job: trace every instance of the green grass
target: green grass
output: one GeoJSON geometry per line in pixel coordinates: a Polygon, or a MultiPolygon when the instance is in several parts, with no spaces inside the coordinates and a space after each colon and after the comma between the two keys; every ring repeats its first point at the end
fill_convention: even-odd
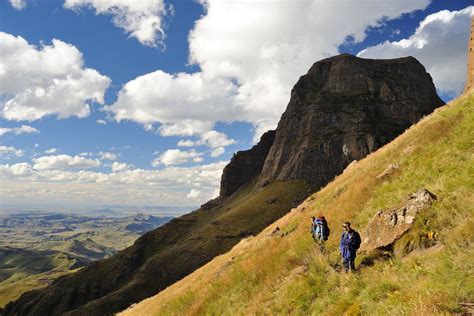
{"type": "Polygon", "coordinates": [[[461,98],[437,111],[410,129],[396,140],[360,162],[352,169],[309,198],[298,208],[263,231],[259,236],[243,241],[231,250],[162,292],[126,311],[132,315],[175,315],[179,314],[236,315],[274,314],[317,315],[433,315],[454,314],[463,312],[460,302],[474,302],[474,195],[474,96],[461,98]],[[337,247],[341,224],[348,219],[363,234],[365,227],[378,210],[396,206],[403,202],[408,194],[425,187],[439,197],[432,207],[418,216],[411,231],[394,245],[395,255],[385,258],[359,256],[355,264],[365,261],[372,264],[359,267],[359,273],[349,275],[338,272],[339,257],[337,247]],[[327,253],[321,255],[308,233],[308,217],[315,214],[321,209],[330,224],[332,234],[326,245],[327,253]],[[382,180],[376,178],[390,163],[400,163],[399,171],[382,180]],[[284,237],[267,237],[276,226],[289,233],[284,237]],[[433,248],[434,241],[426,236],[431,232],[436,233],[437,245],[433,248]],[[410,146],[415,146],[411,153],[403,153],[410,146]]]}
{"type": "Polygon", "coordinates": [[[63,253],[31,251],[11,248],[0,248],[0,307],[3,307],[8,302],[17,298],[22,294],[27,291],[43,287],[47,285],[60,276],[73,272],[73,266],[77,263],[76,260],[63,253]]]}
{"type": "Polygon", "coordinates": [[[132,217],[117,219],[106,218],[102,219],[82,217],[71,215],[58,217],[48,221],[48,227],[42,224],[45,215],[28,213],[22,216],[13,214],[12,218],[22,219],[16,225],[0,228],[0,235],[5,236],[0,241],[0,308],[4,307],[8,302],[18,298],[25,292],[45,287],[58,277],[75,271],[89,262],[111,256],[118,251],[131,245],[139,236],[135,233],[125,229],[127,225],[137,222],[132,217]],[[72,231],[64,229],[70,227],[75,227],[72,231]]]}

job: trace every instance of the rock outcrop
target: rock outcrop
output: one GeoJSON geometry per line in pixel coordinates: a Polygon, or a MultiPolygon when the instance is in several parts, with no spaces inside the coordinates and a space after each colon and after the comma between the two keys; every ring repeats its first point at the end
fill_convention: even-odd
{"type": "Polygon", "coordinates": [[[386,248],[392,245],[406,232],[411,228],[418,213],[430,207],[436,199],[435,195],[425,189],[420,189],[416,193],[410,194],[406,202],[403,206],[384,210],[380,210],[369,224],[365,232],[362,236],[362,242],[359,252],[369,252],[373,250],[386,248]]]}
{"type": "Polygon", "coordinates": [[[376,176],[377,179],[383,179],[390,176],[391,175],[396,172],[400,168],[400,164],[399,163],[389,164],[388,166],[383,172],[376,176]]]}
{"type": "Polygon", "coordinates": [[[362,59],[348,54],[343,54],[314,63],[306,75],[302,76],[292,90],[289,104],[278,125],[273,145],[265,162],[259,181],[260,185],[277,180],[304,179],[316,189],[322,187],[342,171],[352,160],[359,160],[393,139],[414,123],[444,103],[437,95],[432,79],[423,66],[413,57],[385,60],[362,59]]]}
{"type": "Polygon", "coordinates": [[[230,195],[249,180],[259,175],[263,167],[263,165],[274,140],[275,132],[273,131],[268,131],[262,135],[259,143],[248,150],[244,151],[240,151],[235,154],[234,155],[228,165],[224,168],[220,185],[220,196],[223,197],[230,195]]]}

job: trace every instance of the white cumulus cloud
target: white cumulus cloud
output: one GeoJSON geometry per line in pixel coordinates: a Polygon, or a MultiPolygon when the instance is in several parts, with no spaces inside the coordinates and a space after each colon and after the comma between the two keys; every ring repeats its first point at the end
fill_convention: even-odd
{"type": "Polygon", "coordinates": [[[195,142],[191,140],[187,139],[188,140],[179,140],[177,144],[178,147],[193,147],[195,146],[195,142]]]}
{"type": "Polygon", "coordinates": [[[39,130],[33,127],[27,125],[23,125],[19,127],[7,128],[0,128],[0,136],[3,136],[4,134],[11,133],[17,135],[24,134],[39,133],[39,130]]]}
{"type": "Polygon", "coordinates": [[[44,152],[47,154],[53,154],[58,152],[58,149],[56,148],[51,148],[47,150],[44,152]]]}
{"type": "Polygon", "coordinates": [[[101,165],[99,160],[90,159],[80,156],[58,155],[52,155],[48,156],[45,156],[33,159],[34,164],[33,168],[37,170],[47,170],[54,169],[58,170],[79,169],[98,167],[101,165]]]}
{"type": "Polygon", "coordinates": [[[26,202],[39,204],[43,203],[71,205],[78,204],[84,205],[84,200],[91,204],[101,205],[106,204],[137,205],[161,205],[184,206],[195,205],[206,201],[218,192],[221,174],[226,162],[222,161],[216,163],[187,167],[172,166],[159,170],[129,169],[108,173],[79,170],[47,169],[40,170],[32,168],[27,162],[13,165],[0,165],[0,197],[3,203],[21,204],[26,202]],[[199,195],[195,193],[188,197],[192,189],[199,191],[199,195]]]}
{"type": "Polygon", "coordinates": [[[102,160],[116,160],[118,159],[118,155],[116,153],[110,152],[99,152],[99,158],[102,160]]]}
{"type": "Polygon", "coordinates": [[[96,14],[107,14],[113,16],[112,20],[115,26],[121,28],[132,37],[136,38],[141,44],[154,47],[158,45],[164,45],[163,41],[165,37],[163,17],[173,12],[172,7],[165,4],[163,0],[70,0],[65,0],[64,7],[73,10],[77,10],[83,7],[93,8],[96,14]]]}
{"type": "Polygon", "coordinates": [[[221,79],[209,80],[200,73],[192,74],[180,73],[172,75],[160,70],[141,76],[127,83],[119,93],[116,103],[106,108],[113,113],[116,120],[132,120],[144,125],[159,123],[163,125],[159,131],[162,136],[183,135],[192,135],[209,130],[213,126],[212,122],[228,117],[232,114],[232,120],[239,117],[241,110],[233,97],[236,92],[236,87],[231,82],[221,79]]]}
{"type": "Polygon", "coordinates": [[[187,194],[187,198],[194,199],[195,199],[201,196],[202,194],[202,192],[196,189],[191,189],[188,195],[187,194]]]}
{"type": "Polygon", "coordinates": [[[164,123],[159,127],[158,131],[161,136],[190,136],[200,134],[210,130],[214,124],[210,121],[205,120],[203,121],[192,119],[183,119],[185,120],[180,120],[176,122],[170,123],[164,123]]]}
{"type": "Polygon", "coordinates": [[[10,165],[8,164],[4,165],[0,165],[0,177],[3,178],[24,177],[28,176],[32,174],[32,170],[30,165],[27,163],[18,163],[16,164],[10,165]]]}
{"type": "Polygon", "coordinates": [[[164,153],[159,156],[153,160],[152,165],[156,167],[162,164],[167,165],[165,166],[183,164],[191,161],[195,162],[199,162],[203,161],[202,155],[203,154],[194,150],[184,151],[179,150],[181,149],[169,149],[164,153]]]}
{"type": "Polygon", "coordinates": [[[452,96],[458,95],[462,92],[466,78],[467,45],[469,37],[470,21],[474,14],[474,5],[459,11],[452,11],[444,10],[427,16],[420,24],[413,35],[408,38],[393,42],[387,41],[381,44],[364,49],[358,55],[365,58],[393,58],[407,56],[413,56],[421,62],[432,76],[437,89],[452,96]]]}
{"type": "Polygon", "coordinates": [[[225,152],[225,148],[223,147],[218,147],[214,149],[211,152],[211,157],[217,157],[221,155],[225,152]]]}
{"type": "Polygon", "coordinates": [[[215,122],[248,121],[256,127],[256,139],[262,132],[275,127],[289,100],[290,90],[300,76],[305,73],[314,62],[322,58],[337,54],[339,45],[345,42],[350,35],[357,43],[365,38],[367,28],[381,25],[385,19],[398,18],[401,14],[425,8],[430,0],[374,1],[370,0],[349,2],[345,0],[328,1],[324,0],[275,1],[267,0],[256,1],[252,0],[200,0],[206,12],[196,23],[189,35],[190,63],[199,66],[201,72],[169,74],[159,70],[139,77],[127,83],[120,92],[117,102],[107,108],[117,120],[132,120],[144,125],[158,123],[168,127],[187,119],[195,125],[199,122],[207,122],[207,130],[193,133],[198,134],[211,130],[215,122]]]}
{"type": "Polygon", "coordinates": [[[30,44],[22,37],[0,32],[0,91],[0,116],[8,120],[37,120],[49,115],[55,115],[60,118],[66,118],[72,116],[76,116],[80,118],[88,116],[90,112],[89,102],[93,101],[102,104],[104,101],[104,94],[110,83],[110,79],[93,69],[85,68],[81,52],[74,46],[53,38],[51,45],[44,45],[38,48],[30,44]]]}
{"type": "Polygon", "coordinates": [[[24,153],[23,150],[10,146],[5,146],[1,145],[0,148],[0,156],[1,158],[5,157],[9,157],[14,156],[19,157],[23,156],[24,153]]]}
{"type": "Polygon", "coordinates": [[[177,146],[182,147],[206,146],[211,148],[226,147],[230,145],[235,144],[235,140],[230,138],[224,133],[213,130],[202,133],[200,136],[200,139],[196,141],[189,140],[180,140],[177,144],[177,146]]]}
{"type": "Polygon", "coordinates": [[[101,125],[105,125],[108,123],[104,120],[102,119],[98,119],[97,118],[96,123],[101,125]]]}
{"type": "Polygon", "coordinates": [[[18,10],[21,10],[25,8],[26,6],[26,0],[9,0],[11,6],[18,10]]]}
{"type": "Polygon", "coordinates": [[[131,168],[131,165],[130,165],[126,163],[121,163],[116,161],[112,163],[111,168],[112,172],[118,172],[125,171],[131,168]]]}
{"type": "Polygon", "coordinates": [[[199,140],[200,145],[204,145],[209,147],[211,148],[226,147],[230,145],[235,144],[235,140],[231,139],[229,139],[227,135],[223,133],[215,131],[216,130],[212,130],[202,134],[201,137],[200,142],[199,140]]]}

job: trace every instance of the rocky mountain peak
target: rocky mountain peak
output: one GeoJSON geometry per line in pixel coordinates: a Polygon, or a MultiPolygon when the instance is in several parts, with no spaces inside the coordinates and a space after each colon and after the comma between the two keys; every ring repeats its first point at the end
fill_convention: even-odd
{"type": "Polygon", "coordinates": [[[266,159],[259,180],[260,187],[272,181],[304,179],[315,188],[322,187],[337,175],[341,173],[348,164],[363,157],[392,140],[410,126],[445,103],[438,97],[431,77],[426,71],[422,64],[412,57],[385,60],[363,59],[347,54],[343,54],[315,62],[306,75],[300,78],[292,90],[288,107],[282,116],[275,133],[275,139],[266,159]]]}

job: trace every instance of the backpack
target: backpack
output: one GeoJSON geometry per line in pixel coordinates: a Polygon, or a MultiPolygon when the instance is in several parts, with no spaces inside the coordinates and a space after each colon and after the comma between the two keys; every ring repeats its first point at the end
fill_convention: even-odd
{"type": "Polygon", "coordinates": [[[324,219],[323,218],[322,223],[323,238],[326,242],[328,239],[330,234],[330,230],[326,220],[324,219]]]}
{"type": "Polygon", "coordinates": [[[353,242],[353,246],[355,250],[356,248],[356,250],[360,248],[361,242],[361,238],[359,233],[355,231],[353,231],[353,238],[354,236],[353,242]]]}
{"type": "Polygon", "coordinates": [[[323,234],[324,234],[323,230],[323,226],[321,221],[318,219],[316,219],[313,223],[312,232],[314,236],[319,239],[320,237],[320,233],[323,234]]]}

